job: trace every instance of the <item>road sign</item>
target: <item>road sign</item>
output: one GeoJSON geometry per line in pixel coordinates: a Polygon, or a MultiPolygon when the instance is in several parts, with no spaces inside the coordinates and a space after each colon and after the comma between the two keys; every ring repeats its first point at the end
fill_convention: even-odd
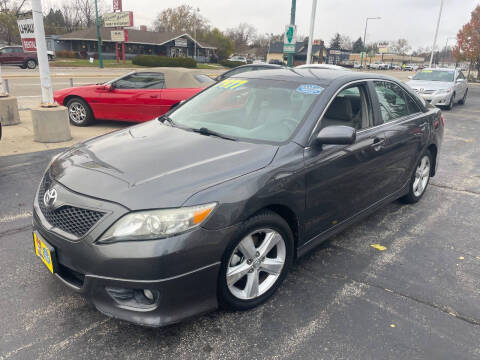
{"type": "Polygon", "coordinates": [[[133,26],[133,12],[129,11],[126,11],[122,12],[108,13],[104,14],[104,26],[107,27],[129,27],[133,26]]]}
{"type": "Polygon", "coordinates": [[[283,52],[286,53],[295,53],[295,47],[296,41],[295,37],[296,29],[296,25],[286,25],[285,27],[284,40],[284,45],[283,52]]]}
{"type": "Polygon", "coordinates": [[[36,51],[36,43],[34,29],[34,25],[33,18],[25,18],[17,20],[17,21],[20,34],[24,51],[36,51]]]}
{"type": "Polygon", "coordinates": [[[111,40],[117,42],[124,42],[125,40],[125,34],[123,30],[112,30],[111,33],[111,40]]]}

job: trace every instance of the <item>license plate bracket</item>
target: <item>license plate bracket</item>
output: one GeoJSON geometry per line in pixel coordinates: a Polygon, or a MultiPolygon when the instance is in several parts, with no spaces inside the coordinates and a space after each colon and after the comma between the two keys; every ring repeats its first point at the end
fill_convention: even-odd
{"type": "Polygon", "coordinates": [[[38,233],[34,231],[33,234],[33,238],[35,253],[42,261],[47,268],[52,274],[56,272],[57,266],[56,255],[54,247],[42,238],[38,233]]]}

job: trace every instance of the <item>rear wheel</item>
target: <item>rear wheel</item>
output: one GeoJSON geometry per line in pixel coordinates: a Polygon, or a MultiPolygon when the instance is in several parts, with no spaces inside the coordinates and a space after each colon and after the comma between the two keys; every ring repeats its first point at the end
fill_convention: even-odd
{"type": "Polygon", "coordinates": [[[30,69],[35,69],[37,65],[36,61],[32,59],[30,59],[26,61],[25,66],[30,69]]]}
{"type": "Polygon", "coordinates": [[[431,152],[427,150],[422,156],[417,164],[415,171],[410,181],[409,188],[409,193],[405,196],[400,199],[402,201],[406,203],[415,203],[419,201],[424,194],[427,187],[429,183],[431,171],[431,167],[433,163],[431,152]]]}
{"type": "Polygon", "coordinates": [[[229,244],[223,256],[218,287],[219,302],[222,307],[235,310],[245,310],[257,306],[270,298],[285,278],[293,259],[293,235],[287,223],[277,214],[270,211],[264,211],[246,221],[237,238],[229,244]]]}
{"type": "Polygon", "coordinates": [[[93,115],[91,110],[88,104],[83,100],[79,98],[73,98],[68,101],[66,105],[67,106],[69,118],[71,123],[77,126],[87,126],[93,122],[93,115]]]}
{"type": "Polygon", "coordinates": [[[460,101],[459,100],[459,104],[464,105],[466,101],[467,97],[468,89],[467,89],[464,94],[464,95],[460,101]]]}

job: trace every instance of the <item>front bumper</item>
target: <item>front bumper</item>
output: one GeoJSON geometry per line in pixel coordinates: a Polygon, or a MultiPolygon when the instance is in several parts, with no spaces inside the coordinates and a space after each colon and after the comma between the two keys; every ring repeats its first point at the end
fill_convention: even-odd
{"type": "Polygon", "coordinates": [[[447,106],[450,102],[450,98],[451,100],[452,93],[448,93],[438,94],[432,93],[434,94],[421,94],[421,95],[425,101],[435,106],[447,106]]]}
{"type": "MultiPolygon", "coordinates": [[[[121,242],[101,245],[95,242],[99,233],[110,226],[126,209],[111,207],[112,213],[96,225],[94,229],[78,240],[69,238],[49,225],[38,207],[38,193],[34,201],[33,230],[54,247],[57,264],[56,276],[69,287],[89,299],[100,312],[113,317],[146,326],[162,326],[182,321],[187,318],[215,309],[218,305],[217,300],[217,283],[221,257],[228,242],[237,230],[236,226],[214,231],[201,228],[172,237],[158,240],[121,242]],[[145,288],[156,295],[152,303],[145,304],[143,294],[145,288]],[[125,292],[136,294],[133,298],[125,299],[125,292]]],[[[60,184],[55,184],[59,197],[71,196],[69,203],[79,204],[78,196],[85,202],[88,198],[78,194],[67,194],[60,184]]]]}

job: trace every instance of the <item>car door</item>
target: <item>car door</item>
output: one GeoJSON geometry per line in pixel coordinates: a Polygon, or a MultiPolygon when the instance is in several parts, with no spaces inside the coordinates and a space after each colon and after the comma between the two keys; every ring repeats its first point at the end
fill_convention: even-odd
{"type": "Polygon", "coordinates": [[[463,98],[464,95],[467,90],[468,85],[464,75],[461,71],[458,71],[455,84],[456,90],[456,98],[459,99],[463,98]]]}
{"type": "Polygon", "coordinates": [[[103,93],[100,98],[99,102],[96,106],[102,118],[114,120],[131,121],[135,122],[150,120],[158,116],[162,113],[161,100],[161,93],[165,86],[165,79],[163,73],[149,72],[141,72],[128,74],[122,78],[118,79],[111,84],[110,90],[103,93]]]}
{"type": "Polygon", "coordinates": [[[12,64],[21,65],[24,63],[24,51],[22,47],[14,47],[16,48],[12,48],[11,58],[11,62],[12,64]]]}
{"type": "Polygon", "coordinates": [[[331,101],[319,124],[319,128],[338,125],[351,126],[357,128],[357,138],[354,144],[348,145],[328,145],[318,146],[313,143],[304,152],[305,169],[306,195],[305,230],[308,239],[340,224],[373,204],[382,198],[384,185],[379,179],[383,170],[385,134],[381,126],[376,126],[378,114],[374,113],[372,93],[366,81],[346,86],[331,101]]]}
{"type": "Polygon", "coordinates": [[[420,106],[406,90],[396,83],[389,81],[374,81],[373,85],[377,99],[379,112],[383,123],[382,127],[385,134],[386,140],[384,148],[385,161],[383,165],[383,169],[378,181],[384,181],[388,183],[384,190],[385,195],[393,193],[399,190],[408,183],[414,166],[427,138],[428,125],[426,115],[422,111],[420,106]]]}

